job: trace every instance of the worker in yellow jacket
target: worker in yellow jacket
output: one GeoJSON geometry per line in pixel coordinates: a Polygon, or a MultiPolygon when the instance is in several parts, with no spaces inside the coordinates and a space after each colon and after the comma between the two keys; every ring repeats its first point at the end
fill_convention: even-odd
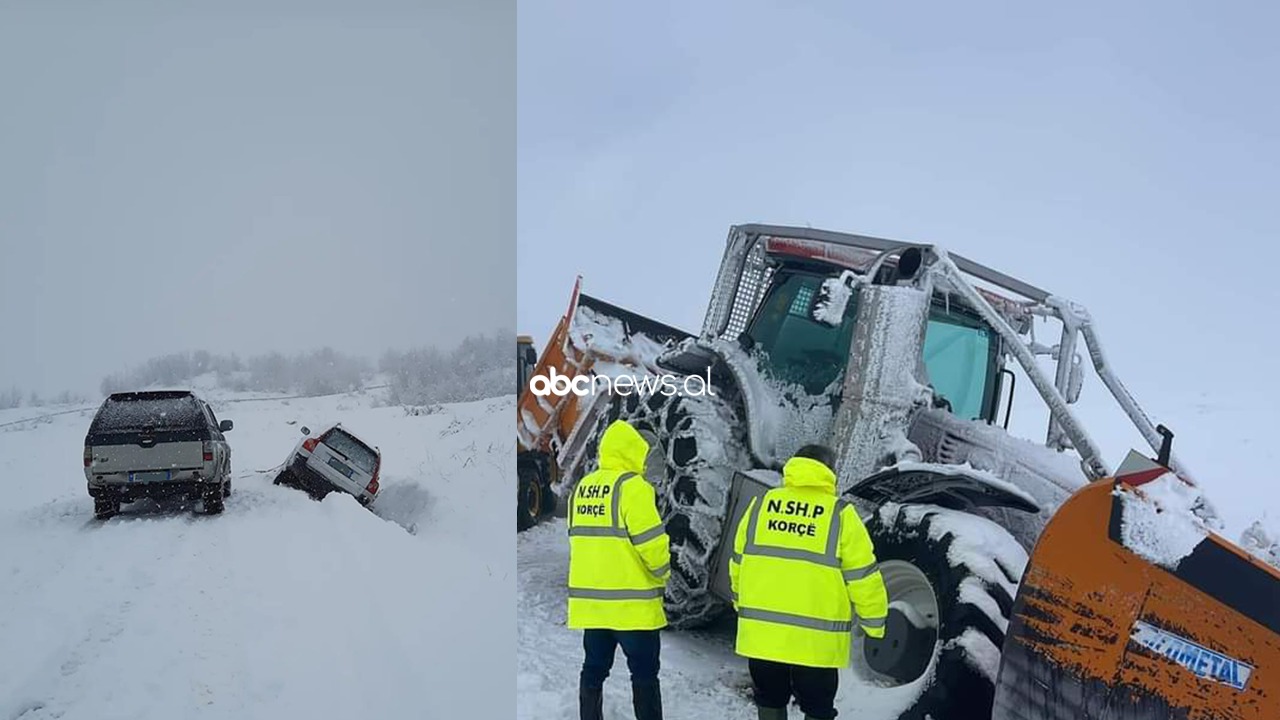
{"type": "Polygon", "coordinates": [[[785,720],[790,699],[794,695],[807,719],[826,720],[837,717],[834,702],[838,681],[838,669],[849,662],[854,607],[863,633],[872,638],[883,638],[887,612],[887,595],[868,532],[853,507],[835,495],[834,452],[822,445],[807,445],[783,466],[783,484],[752,500],[737,528],[729,569],[738,625],[736,652],[747,658],[760,720],[785,720]]]}
{"type": "Polygon", "coordinates": [[[662,720],[662,706],[658,678],[660,647],[659,630],[667,625],[663,604],[664,588],[670,573],[669,539],[657,510],[655,490],[642,475],[649,445],[635,429],[621,420],[608,426],[599,443],[598,469],[581,479],[571,497],[569,511],[570,562],[568,584],[568,627],[584,630],[584,661],[580,679],[580,711],[582,720],[602,720],[602,690],[620,644],[627,659],[631,677],[636,720],[662,720]]]}

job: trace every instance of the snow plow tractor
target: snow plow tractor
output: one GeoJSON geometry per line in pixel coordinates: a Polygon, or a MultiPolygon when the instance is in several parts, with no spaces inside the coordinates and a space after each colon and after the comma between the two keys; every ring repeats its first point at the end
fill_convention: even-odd
{"type": "MultiPolygon", "coordinates": [[[[1149,666],[1140,712],[1116,699],[1117,714],[1090,714],[1124,683],[1114,656],[1173,646],[1131,642],[1115,606],[1104,607],[1110,575],[1091,573],[1096,585],[1076,587],[1070,567],[1091,562],[1076,549],[1110,541],[1106,525],[1054,518],[1059,508],[1121,486],[1071,407],[1080,395],[1086,366],[1079,351],[1085,349],[1101,382],[1153,450],[1163,450],[1158,467],[1193,491],[1194,481],[1108,365],[1087,310],[1074,303],[938,247],[803,228],[743,224],[731,230],[701,332],[691,334],[583,294],[580,280],[541,357],[523,356],[531,367],[516,410],[520,483],[538,487],[539,514],[517,517],[521,530],[539,521],[594,465],[598,436],[613,419],[626,419],[652,441],[646,476],[654,485],[671,540],[673,570],[665,601],[672,626],[696,628],[728,609],[727,541],[750,499],[780,482],[780,466],[802,445],[818,441],[836,448],[840,492],[858,507],[874,542],[891,603],[885,639],[874,642],[855,632],[851,670],[868,683],[907,697],[901,718],[1164,718],[1149,708],[1182,708],[1193,690],[1173,691],[1176,667],[1149,666]],[[1006,430],[1018,379],[1031,384],[1047,411],[1047,431],[1040,443],[1015,437],[1006,430]],[[1111,635],[1093,635],[1088,642],[1108,649],[1108,661],[1083,660],[1077,630],[1051,618],[1114,618],[1111,635]],[[1079,681],[1076,704],[1057,698],[1056,673],[1079,681]],[[1052,346],[1035,340],[1046,325],[1058,335],[1052,346]],[[1000,660],[1012,647],[1018,671],[1000,660]],[[1026,699],[1039,692],[1042,702],[1032,711],[1026,699]]],[[[1222,654],[1248,631],[1257,637],[1233,656],[1245,664],[1273,657],[1279,630],[1247,616],[1211,641],[1175,615],[1143,624],[1222,654]]],[[[1274,670],[1256,670],[1250,696],[1229,697],[1230,713],[1204,717],[1270,718],[1249,702],[1278,707],[1274,670]]],[[[1219,584],[1250,582],[1275,604],[1280,592],[1274,571],[1215,536],[1212,542],[1244,557],[1249,569],[1216,579],[1219,584]]],[[[1126,564],[1099,565],[1128,573],[1129,587],[1171,571],[1122,544],[1126,564]]],[[[1168,514],[1207,533],[1217,525],[1211,507],[1195,492],[1181,493],[1190,500],[1168,514]]],[[[1163,588],[1168,602],[1184,611],[1202,600],[1193,589],[1150,581],[1145,588],[1163,588]]],[[[1198,607],[1223,619],[1230,609],[1213,594],[1198,607]]],[[[1159,496],[1136,488],[1132,494],[1150,507],[1163,508],[1159,496]]]]}

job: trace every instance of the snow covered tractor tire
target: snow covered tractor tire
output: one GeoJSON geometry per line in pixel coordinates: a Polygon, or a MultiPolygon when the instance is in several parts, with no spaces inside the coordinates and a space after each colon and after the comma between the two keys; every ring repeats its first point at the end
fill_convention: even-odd
{"type": "Polygon", "coordinates": [[[720,396],[669,396],[654,394],[643,398],[636,395],[614,396],[607,411],[603,415],[587,449],[591,470],[595,466],[596,442],[607,425],[617,419],[625,420],[652,440],[644,477],[655,487],[659,513],[664,520],[671,544],[672,573],[666,589],[665,606],[669,625],[676,628],[695,628],[711,623],[728,605],[711,594],[712,556],[719,542],[729,489],[735,470],[749,465],[740,409],[720,396]]]}
{"type": "Polygon", "coordinates": [[[854,673],[879,685],[913,685],[915,692],[909,706],[898,716],[903,720],[986,720],[990,717],[1001,650],[1018,583],[1027,561],[1026,552],[1004,528],[979,516],[931,505],[883,505],[867,523],[888,592],[891,607],[884,640],[875,641],[856,634],[852,662],[854,673]]]}

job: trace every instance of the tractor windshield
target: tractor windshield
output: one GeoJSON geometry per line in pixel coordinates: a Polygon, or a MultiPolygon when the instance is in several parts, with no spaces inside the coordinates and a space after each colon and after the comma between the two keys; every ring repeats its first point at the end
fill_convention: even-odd
{"type": "MultiPolygon", "coordinates": [[[[813,320],[813,305],[825,276],[792,271],[778,273],[746,332],[755,347],[762,351],[768,372],[780,381],[798,384],[811,396],[822,393],[841,377],[846,366],[853,333],[856,310],[856,294],[850,299],[839,327],[813,320]]],[[[935,301],[931,310],[924,343],[924,364],[935,393],[947,401],[953,414],[964,419],[988,419],[994,406],[993,394],[998,366],[998,346],[991,330],[950,303],[935,301]]]]}
{"type": "Polygon", "coordinates": [[[813,320],[812,307],[824,277],[816,275],[792,273],[784,276],[780,274],[760,307],[746,333],[767,359],[768,368],[773,376],[785,382],[799,384],[810,394],[816,395],[823,392],[841,373],[844,368],[852,335],[855,304],[852,299],[846,307],[843,321],[837,327],[813,320]]]}

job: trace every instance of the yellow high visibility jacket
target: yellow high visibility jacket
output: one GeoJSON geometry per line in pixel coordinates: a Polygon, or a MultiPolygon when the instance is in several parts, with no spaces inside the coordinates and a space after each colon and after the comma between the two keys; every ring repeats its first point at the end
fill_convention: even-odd
{"type": "Polygon", "coordinates": [[[649,446],[636,430],[623,421],[616,421],[607,428],[599,444],[599,469],[583,478],[572,495],[569,511],[570,561],[568,584],[568,627],[585,629],[648,630],[665,627],[667,622],[663,605],[664,588],[670,573],[670,552],[668,535],[657,511],[655,489],[641,476],[649,446]]]}
{"type": "Polygon", "coordinates": [[[810,667],[843,667],[849,663],[853,614],[851,605],[856,607],[860,626],[869,637],[883,638],[888,599],[869,535],[852,505],[835,497],[835,473],[820,462],[797,456],[784,465],[783,487],[772,489],[752,501],[737,528],[729,571],[738,623],[736,652],[742,656],[810,667]]]}

